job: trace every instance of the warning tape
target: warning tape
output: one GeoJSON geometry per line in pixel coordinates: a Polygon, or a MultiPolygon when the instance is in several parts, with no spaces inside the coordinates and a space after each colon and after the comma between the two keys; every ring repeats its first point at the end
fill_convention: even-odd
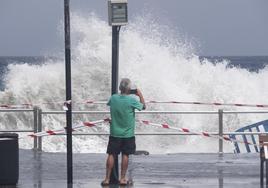
{"type": "MultiPolygon", "coordinates": [[[[215,102],[211,103],[203,102],[194,102],[176,101],[155,101],[151,100],[153,101],[147,101],[146,104],[178,104],[195,105],[205,105],[222,106],[228,106],[245,107],[251,107],[264,108],[268,108],[268,105],[260,104],[251,104],[233,103],[223,103],[215,102]]],[[[79,104],[105,104],[108,102],[104,101],[95,101],[89,100],[79,104]]]]}
{"type": "Polygon", "coordinates": [[[0,105],[0,108],[10,109],[23,108],[28,108],[32,106],[31,104],[24,104],[16,105],[6,104],[2,104],[4,105],[0,105]]]}
{"type": "Polygon", "coordinates": [[[63,104],[64,107],[62,108],[65,109],[65,106],[68,106],[66,105],[72,103],[69,101],[63,101],[61,102],[50,102],[38,103],[34,104],[30,103],[16,104],[4,104],[0,105],[0,108],[11,109],[24,108],[28,108],[36,106],[44,105],[53,104],[63,104]]]}
{"type": "MultiPolygon", "coordinates": [[[[61,134],[66,132],[66,126],[65,128],[56,130],[48,130],[36,133],[33,133],[26,136],[29,136],[34,138],[37,137],[41,137],[45,136],[56,135],[61,134]]],[[[98,124],[105,122],[110,122],[110,120],[111,119],[107,118],[106,119],[94,121],[92,122],[86,121],[88,122],[84,122],[80,124],[78,124],[72,127],[72,130],[75,131],[81,128],[88,127],[93,127],[97,125],[98,124]]]]}
{"type": "Polygon", "coordinates": [[[267,108],[268,106],[268,105],[256,104],[250,104],[234,103],[223,103],[215,102],[211,103],[199,102],[189,102],[173,101],[150,101],[147,103],[169,104],[179,104],[196,105],[206,105],[223,106],[228,106],[245,107],[250,107],[267,108]]]}
{"type": "Polygon", "coordinates": [[[198,132],[190,131],[190,129],[184,128],[179,128],[171,126],[165,123],[165,124],[152,123],[152,122],[145,120],[138,120],[136,121],[146,125],[151,125],[157,127],[168,129],[178,130],[178,131],[186,133],[190,133],[203,136],[205,137],[209,137],[219,139],[226,141],[229,141],[237,143],[241,143],[255,146],[259,146],[258,144],[250,143],[251,142],[246,142],[235,139],[230,138],[226,136],[221,136],[209,134],[208,132],[198,132]]]}
{"type": "MultiPolygon", "coordinates": [[[[186,128],[179,128],[168,125],[170,124],[163,123],[165,124],[153,123],[147,120],[135,120],[138,122],[147,125],[151,125],[157,127],[168,129],[177,130],[181,132],[194,134],[196,135],[200,135],[205,137],[209,137],[226,141],[230,141],[230,142],[246,144],[255,146],[259,147],[259,144],[255,144],[250,142],[247,142],[235,139],[230,138],[226,136],[222,136],[209,134],[209,133],[204,131],[200,132],[191,131],[190,129],[186,128]]],[[[34,138],[39,137],[54,135],[61,134],[66,132],[66,127],[63,129],[53,130],[49,130],[36,133],[34,133],[27,135],[27,137],[29,136],[34,138]]],[[[91,122],[89,121],[81,123],[83,124],[78,124],[72,127],[72,131],[75,131],[81,128],[88,127],[93,127],[101,123],[106,122],[111,122],[111,119],[109,118],[105,118],[107,119],[99,120],[91,122]]],[[[19,137],[22,138],[24,137],[19,137]]]]}
{"type": "MultiPolygon", "coordinates": [[[[266,104],[253,104],[233,103],[224,103],[214,102],[210,103],[206,102],[196,102],[176,101],[155,101],[151,100],[153,101],[147,101],[146,104],[175,104],[194,105],[199,105],[218,106],[226,106],[245,107],[249,107],[264,108],[268,108],[268,105],[266,104]]],[[[27,108],[35,106],[45,105],[52,104],[62,104],[63,106],[63,108],[66,112],[68,109],[68,104],[69,106],[72,102],[70,99],[69,101],[51,102],[38,103],[34,104],[30,103],[18,104],[19,105],[4,104],[0,105],[0,108],[24,108],[26,107],[27,108]]],[[[79,102],[75,102],[75,104],[107,104],[107,101],[101,101],[87,100],[85,101],[79,102]]]]}

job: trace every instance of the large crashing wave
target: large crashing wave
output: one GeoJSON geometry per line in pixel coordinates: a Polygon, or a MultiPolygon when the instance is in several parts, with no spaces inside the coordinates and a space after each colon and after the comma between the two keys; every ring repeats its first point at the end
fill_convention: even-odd
{"type": "MultiPolygon", "coordinates": [[[[246,70],[237,68],[226,68],[227,61],[213,64],[207,60],[200,61],[194,52],[190,43],[185,43],[183,39],[173,34],[168,27],[162,27],[148,17],[138,17],[127,26],[122,28],[120,39],[120,78],[129,77],[143,92],[146,100],[175,100],[182,101],[221,102],[260,103],[267,103],[268,87],[265,83],[268,77],[268,70],[264,69],[257,73],[251,73],[246,70]]],[[[98,100],[107,100],[110,94],[111,62],[111,29],[106,22],[98,18],[94,15],[84,16],[74,13],[72,17],[72,73],[73,101],[83,101],[87,99],[98,100]]],[[[0,102],[5,103],[18,104],[28,102],[38,104],[43,102],[60,101],[65,101],[65,91],[64,60],[48,60],[45,64],[39,65],[21,64],[9,65],[8,72],[5,77],[5,89],[0,96],[0,102]]],[[[191,152],[217,152],[217,140],[195,136],[188,137],[182,136],[139,136],[137,140],[138,149],[144,149],[154,153],[191,152]]],[[[168,123],[174,126],[190,128],[196,131],[218,131],[218,115],[166,115],[145,115],[137,117],[159,123],[168,123]]],[[[75,152],[105,152],[108,137],[96,136],[77,136],[73,139],[75,152]]],[[[1,113],[0,129],[29,129],[32,125],[32,116],[28,113],[1,113]]],[[[264,115],[238,115],[224,115],[224,121],[225,131],[233,131],[237,128],[266,118],[264,115]]],[[[150,104],[148,110],[216,110],[219,108],[211,106],[165,105],[150,104]]],[[[65,151],[65,137],[61,136],[45,137],[43,145],[45,151],[65,151]]],[[[65,126],[65,115],[43,115],[43,129],[57,129],[65,126]]],[[[74,110],[108,110],[106,106],[74,104],[74,110]]],[[[104,116],[92,115],[74,115],[74,124],[84,121],[102,119],[104,116]]],[[[137,132],[160,132],[165,130],[137,124],[137,132]]],[[[43,105],[38,105],[44,110],[61,110],[61,105],[57,104],[43,105]]],[[[82,131],[97,132],[108,131],[108,125],[100,125],[100,126],[82,131]]],[[[31,137],[20,141],[20,147],[25,148],[32,148],[32,142],[31,137]]],[[[225,151],[232,151],[232,144],[225,143],[225,151]]],[[[224,109],[241,110],[247,110],[248,108],[228,108],[224,109]]]]}

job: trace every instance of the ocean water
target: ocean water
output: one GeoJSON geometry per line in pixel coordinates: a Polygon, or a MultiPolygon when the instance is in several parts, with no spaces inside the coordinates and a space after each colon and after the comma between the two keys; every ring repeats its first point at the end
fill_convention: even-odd
{"type": "MultiPolygon", "coordinates": [[[[184,39],[166,31],[167,27],[163,27],[157,23],[145,17],[137,17],[132,23],[122,29],[120,37],[120,68],[119,77],[129,77],[143,92],[146,100],[175,101],[189,101],[235,103],[267,104],[268,86],[265,82],[268,78],[268,57],[199,57],[190,43],[184,42],[184,39]]],[[[72,13],[72,79],[74,110],[109,110],[105,105],[80,104],[78,103],[87,100],[106,100],[110,97],[111,77],[111,29],[106,22],[93,15],[83,16],[79,14],[72,13]]],[[[65,82],[63,53],[59,52],[57,57],[0,57],[1,81],[0,104],[15,104],[30,103],[37,104],[44,110],[61,110],[63,105],[54,102],[65,101],[65,82]],[[40,103],[53,102],[50,104],[43,105],[40,103]]],[[[138,150],[147,150],[152,153],[201,152],[217,152],[218,140],[197,136],[139,136],[137,140],[138,150]]],[[[173,126],[189,128],[195,131],[218,131],[218,116],[212,115],[139,115],[138,119],[145,119],[157,123],[168,123],[173,126]]],[[[108,137],[102,136],[78,136],[74,138],[74,152],[105,152],[108,137]]],[[[29,129],[32,125],[32,115],[28,113],[0,113],[0,129],[29,129]]],[[[233,131],[242,126],[266,119],[265,115],[235,115],[224,115],[224,131],[233,131]]],[[[167,104],[163,105],[152,104],[148,106],[148,110],[218,110],[218,106],[175,105],[167,104]]],[[[51,136],[43,139],[43,150],[55,152],[65,151],[65,136],[51,136]]],[[[44,129],[58,129],[65,126],[65,115],[44,115],[43,120],[44,129]]],[[[74,124],[102,119],[104,115],[76,115],[73,120],[74,124]]],[[[137,124],[137,132],[161,132],[167,130],[137,124]]],[[[101,132],[109,130],[108,125],[104,124],[95,127],[81,130],[81,132],[101,132]]],[[[21,139],[20,148],[32,148],[32,138],[21,139]]],[[[226,110],[248,110],[253,108],[225,107],[221,107],[226,110]]],[[[225,151],[232,151],[233,145],[225,142],[225,151]]]]}

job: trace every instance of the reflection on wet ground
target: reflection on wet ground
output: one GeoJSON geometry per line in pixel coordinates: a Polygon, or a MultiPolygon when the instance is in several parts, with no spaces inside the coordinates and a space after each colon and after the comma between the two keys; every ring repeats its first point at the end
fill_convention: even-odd
{"type": "MultiPolygon", "coordinates": [[[[251,188],[260,187],[259,180],[260,171],[259,168],[259,155],[254,154],[224,154],[224,158],[219,158],[217,154],[180,154],[137,156],[133,156],[129,168],[129,173],[135,184],[127,187],[142,188],[150,187],[163,188],[223,188],[238,188],[236,187],[251,188]]],[[[74,185],[67,185],[66,176],[66,154],[62,153],[40,153],[28,150],[20,150],[20,176],[17,188],[88,188],[101,187],[100,183],[104,176],[105,172],[105,164],[106,154],[74,154],[74,185]]],[[[119,188],[118,184],[109,187],[119,188]]]]}

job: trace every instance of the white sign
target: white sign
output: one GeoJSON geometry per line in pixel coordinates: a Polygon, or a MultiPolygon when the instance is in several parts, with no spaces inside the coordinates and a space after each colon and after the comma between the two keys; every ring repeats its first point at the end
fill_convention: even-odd
{"type": "Polygon", "coordinates": [[[126,25],[128,22],[128,17],[127,4],[127,0],[109,0],[108,3],[108,7],[109,21],[109,25],[113,26],[117,26],[126,25]]]}

